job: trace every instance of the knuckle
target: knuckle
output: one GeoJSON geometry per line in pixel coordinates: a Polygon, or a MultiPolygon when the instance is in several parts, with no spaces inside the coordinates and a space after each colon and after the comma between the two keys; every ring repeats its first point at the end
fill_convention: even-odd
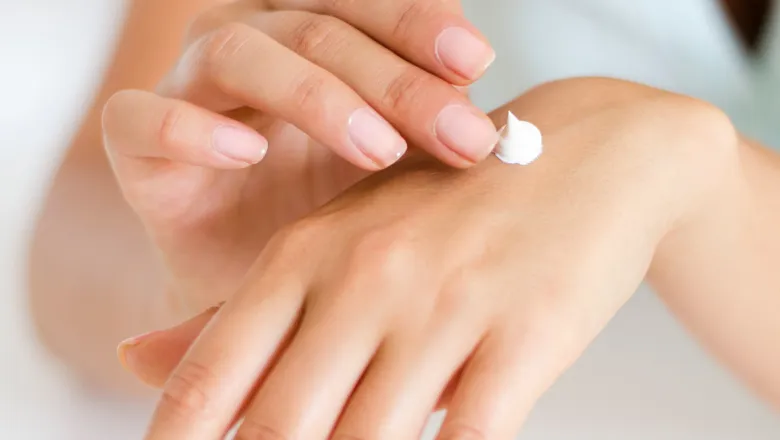
{"type": "Polygon", "coordinates": [[[319,5],[322,10],[328,13],[336,13],[339,11],[348,10],[349,8],[353,8],[359,5],[355,4],[359,1],[357,0],[319,0],[319,5]]]}
{"type": "Polygon", "coordinates": [[[185,360],[180,365],[168,381],[161,397],[161,402],[169,410],[180,417],[197,417],[201,418],[212,416],[213,398],[213,390],[219,389],[218,378],[208,367],[194,362],[185,360]]]}
{"type": "Polygon", "coordinates": [[[273,428],[268,425],[247,417],[242,423],[235,437],[235,440],[288,440],[289,437],[283,434],[278,430],[273,428]]]}
{"type": "Polygon", "coordinates": [[[301,254],[309,247],[316,237],[321,236],[322,227],[318,221],[309,219],[305,219],[284,227],[277,232],[272,238],[268,245],[272,252],[279,259],[287,260],[300,258],[301,254]]]}
{"type": "Polygon", "coordinates": [[[350,266],[358,273],[362,275],[367,275],[369,279],[378,280],[383,283],[397,283],[409,278],[415,269],[416,255],[416,247],[412,239],[399,228],[389,227],[387,228],[377,229],[367,233],[358,241],[353,250],[350,266]]]}
{"type": "MultiPolygon", "coordinates": [[[[563,335],[561,322],[574,322],[577,316],[582,316],[581,304],[588,299],[575,297],[576,293],[582,289],[577,289],[575,278],[567,275],[550,273],[535,278],[533,282],[524,287],[522,316],[515,320],[524,333],[538,337],[554,334],[563,335]]],[[[511,292],[516,295],[519,292],[511,292]]]]}
{"type": "Polygon", "coordinates": [[[383,93],[382,98],[383,106],[394,111],[403,113],[412,108],[419,102],[418,98],[427,90],[434,90],[436,80],[433,77],[419,69],[411,67],[407,67],[402,73],[397,76],[388,84],[383,93]]]}
{"type": "Polygon", "coordinates": [[[414,25],[415,22],[425,13],[431,2],[410,1],[402,2],[399,8],[398,14],[393,27],[392,36],[397,40],[401,42],[408,41],[411,37],[414,25]]]}
{"type": "Polygon", "coordinates": [[[437,313],[454,318],[466,314],[474,314],[475,311],[480,309],[483,301],[480,301],[480,293],[484,291],[486,284],[482,278],[475,270],[468,269],[461,269],[458,273],[449,280],[442,289],[436,302],[437,313]]]}
{"type": "Polygon", "coordinates": [[[292,30],[289,36],[289,44],[292,51],[301,55],[307,58],[321,58],[329,53],[337,52],[341,49],[346,38],[346,24],[339,19],[329,16],[306,13],[300,22],[292,30]]]}
{"type": "Polygon", "coordinates": [[[230,87],[227,73],[230,72],[231,61],[237,57],[255,35],[256,31],[248,25],[237,22],[232,22],[221,26],[203,37],[200,44],[202,69],[217,84],[224,87],[230,87]]]}
{"type": "Polygon", "coordinates": [[[563,311],[567,305],[571,303],[573,293],[578,291],[574,275],[563,272],[546,271],[537,274],[531,286],[531,290],[538,292],[537,300],[529,303],[533,305],[533,309],[539,311],[538,315],[551,316],[563,311]]]}
{"type": "Polygon", "coordinates": [[[288,96],[291,101],[291,105],[298,109],[302,114],[318,114],[317,110],[325,103],[324,94],[327,89],[329,80],[326,75],[313,69],[302,75],[298,80],[294,82],[288,96]]]}
{"type": "Polygon", "coordinates": [[[180,134],[181,120],[183,119],[185,111],[183,105],[179,104],[174,104],[167,107],[159,120],[159,125],[157,129],[157,139],[158,145],[162,148],[170,147],[177,144],[180,134]]]}

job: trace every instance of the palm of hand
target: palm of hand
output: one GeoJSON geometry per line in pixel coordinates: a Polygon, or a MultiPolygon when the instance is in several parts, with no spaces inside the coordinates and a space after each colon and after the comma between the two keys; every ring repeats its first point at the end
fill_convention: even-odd
{"type": "Polygon", "coordinates": [[[141,199],[155,202],[149,207],[160,223],[151,228],[158,244],[164,251],[166,265],[173,278],[170,288],[176,299],[181,300],[187,311],[199,311],[227,298],[240,283],[244,275],[272,235],[280,228],[312,212],[367,174],[343,160],[293,126],[282,121],[258,117],[253,125],[269,139],[269,153],[261,164],[242,170],[220,171],[176,163],[167,163],[140,187],[148,186],[154,197],[147,193],[141,199]]]}

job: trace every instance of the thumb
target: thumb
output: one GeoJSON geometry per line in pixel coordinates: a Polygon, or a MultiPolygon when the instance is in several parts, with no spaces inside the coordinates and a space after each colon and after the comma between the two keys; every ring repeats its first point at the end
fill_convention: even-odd
{"type": "Polygon", "coordinates": [[[124,368],[146,384],[156,388],[162,388],[170,375],[185,355],[190,346],[220,308],[214,307],[178,325],[165,330],[152,332],[125,340],[117,348],[118,357],[124,368]]]}

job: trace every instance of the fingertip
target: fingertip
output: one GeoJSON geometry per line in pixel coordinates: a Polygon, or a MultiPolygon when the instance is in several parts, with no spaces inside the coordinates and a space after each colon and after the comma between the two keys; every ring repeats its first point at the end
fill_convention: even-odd
{"type": "Polygon", "coordinates": [[[499,135],[492,121],[480,111],[471,105],[463,104],[454,104],[446,107],[439,113],[434,123],[434,133],[437,139],[461,159],[456,166],[466,168],[474,165],[482,161],[490,154],[499,139],[499,135]]]}
{"type": "Polygon", "coordinates": [[[162,388],[170,375],[186,353],[190,346],[220,308],[214,307],[178,325],[165,330],[155,331],[127,339],[119,344],[117,348],[117,356],[122,367],[142,382],[154,388],[162,388]]]}
{"type": "Polygon", "coordinates": [[[261,161],[268,151],[268,140],[250,127],[241,123],[188,102],[159,96],[152,93],[131,90],[117,93],[106,104],[103,115],[104,131],[108,150],[118,158],[144,164],[147,159],[162,159],[202,167],[221,169],[236,169],[245,168],[261,161]]]}
{"type": "Polygon", "coordinates": [[[117,356],[120,363],[123,368],[137,379],[143,383],[154,388],[160,388],[164,385],[165,378],[160,379],[158,374],[150,374],[150,370],[154,371],[155,363],[148,364],[143,361],[145,349],[142,345],[146,341],[153,338],[157,332],[153,332],[144,335],[131,338],[120,343],[117,348],[117,356]]]}
{"type": "Polygon", "coordinates": [[[132,368],[128,359],[128,352],[135,346],[139,344],[139,341],[137,337],[133,337],[123,341],[117,346],[116,352],[117,358],[123,368],[129,372],[134,374],[133,368],[132,368]]]}
{"type": "Polygon", "coordinates": [[[368,107],[364,107],[354,111],[348,119],[348,131],[351,143],[372,163],[367,165],[372,170],[380,170],[386,168],[400,160],[406,152],[408,147],[405,140],[394,127],[374,110],[368,107]]]}
{"type": "Polygon", "coordinates": [[[212,136],[212,147],[215,153],[220,156],[220,160],[225,160],[230,163],[239,168],[244,168],[258,163],[266,156],[269,144],[267,139],[263,136],[255,131],[246,128],[229,125],[219,125],[214,130],[212,136]]]}
{"type": "Polygon", "coordinates": [[[434,46],[434,51],[436,58],[441,65],[463,79],[468,83],[479,79],[496,59],[496,53],[486,39],[473,30],[458,26],[446,27],[437,37],[434,46]]]}

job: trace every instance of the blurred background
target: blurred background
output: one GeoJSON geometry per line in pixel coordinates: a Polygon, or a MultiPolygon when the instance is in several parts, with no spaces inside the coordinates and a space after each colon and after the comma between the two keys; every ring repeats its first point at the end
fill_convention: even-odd
{"type": "MultiPolygon", "coordinates": [[[[94,106],[100,106],[102,88],[133,1],[127,0],[1,0],[0,9],[0,244],[0,438],[42,440],[140,439],[151,408],[150,401],[110,393],[70,375],[67,368],[39,343],[30,317],[27,280],[28,250],[37,216],[61,160],[94,106]]],[[[780,148],[780,12],[777,7],[768,12],[758,40],[750,43],[739,37],[736,15],[729,16],[718,0],[465,0],[467,13],[491,40],[499,55],[486,77],[472,89],[473,100],[489,111],[536,84],[556,78],[586,75],[605,75],[630,79],[706,99],[726,110],[745,133],[780,148]]],[[[780,438],[780,419],[703,352],[648,290],[642,289],[570,372],[546,396],[532,416],[521,439],[559,440],[662,439],[760,440],[780,438]]],[[[157,56],[152,45],[136,64],[157,56]]],[[[171,0],[135,0],[148,5],[171,0]]],[[[158,18],[157,25],[177,25],[158,18]]]]}

